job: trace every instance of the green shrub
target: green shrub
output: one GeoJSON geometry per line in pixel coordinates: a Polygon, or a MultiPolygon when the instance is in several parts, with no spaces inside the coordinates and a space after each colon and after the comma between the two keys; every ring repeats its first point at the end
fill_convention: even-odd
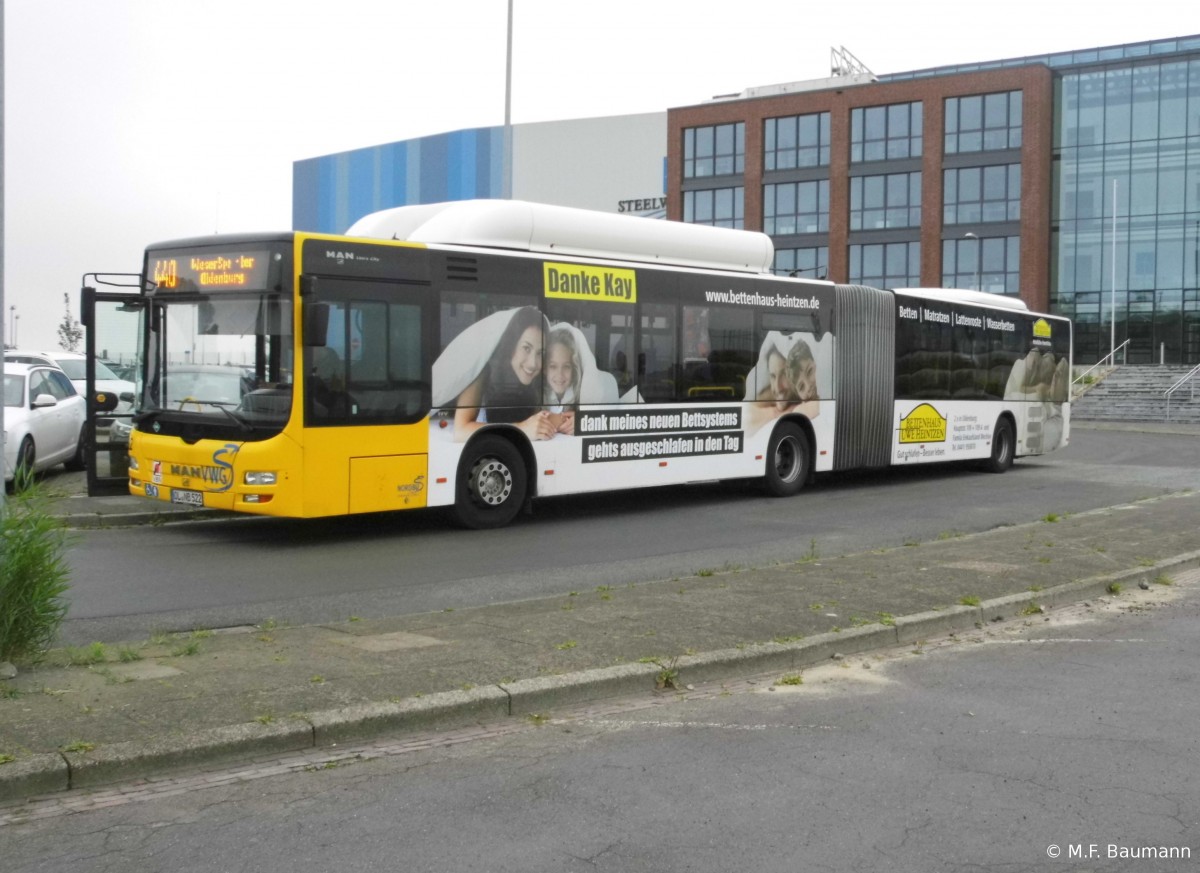
{"type": "Polygon", "coordinates": [[[68,570],[63,557],[68,535],[58,520],[47,512],[47,499],[35,485],[15,491],[0,508],[0,661],[13,661],[37,654],[48,648],[67,612],[67,603],[64,596],[69,587],[68,570]]]}

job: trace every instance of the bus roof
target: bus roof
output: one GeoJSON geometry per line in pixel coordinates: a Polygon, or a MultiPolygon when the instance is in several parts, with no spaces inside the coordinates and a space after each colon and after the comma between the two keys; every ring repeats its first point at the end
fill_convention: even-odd
{"type": "Polygon", "coordinates": [[[1026,303],[1017,297],[964,289],[928,288],[896,288],[893,293],[943,302],[974,304],[1017,310],[1028,311],[1026,303]]]}
{"type": "Polygon", "coordinates": [[[593,211],[554,205],[512,200],[467,200],[453,202],[399,207],[370,214],[358,220],[346,232],[347,236],[438,244],[499,248],[564,256],[578,256],[755,273],[770,273],[775,254],[770,237],[761,233],[593,211]]]}

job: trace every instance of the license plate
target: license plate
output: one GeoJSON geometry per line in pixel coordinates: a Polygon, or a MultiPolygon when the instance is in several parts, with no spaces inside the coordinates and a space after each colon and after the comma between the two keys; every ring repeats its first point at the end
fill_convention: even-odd
{"type": "Polygon", "coordinates": [[[173,489],[171,493],[171,502],[177,504],[181,504],[200,507],[204,507],[203,493],[199,491],[178,489],[173,489]]]}

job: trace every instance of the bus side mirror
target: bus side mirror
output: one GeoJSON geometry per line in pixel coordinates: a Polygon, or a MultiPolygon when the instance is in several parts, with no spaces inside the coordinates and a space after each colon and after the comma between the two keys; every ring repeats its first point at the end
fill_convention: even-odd
{"type": "Polygon", "coordinates": [[[329,305],[322,303],[304,303],[304,321],[303,326],[305,346],[314,347],[327,345],[327,334],[329,319],[329,305]]]}
{"type": "Polygon", "coordinates": [[[95,411],[104,412],[109,412],[115,409],[118,404],[118,395],[113,392],[100,391],[95,394],[93,400],[93,407],[95,411]]]}

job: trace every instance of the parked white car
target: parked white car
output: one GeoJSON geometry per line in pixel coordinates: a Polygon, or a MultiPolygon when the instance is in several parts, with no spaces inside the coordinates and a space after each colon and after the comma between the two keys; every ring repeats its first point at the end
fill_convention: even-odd
{"type": "Polygon", "coordinates": [[[42,364],[9,363],[4,364],[3,392],[4,412],[4,478],[6,483],[14,480],[18,471],[38,472],[62,463],[70,470],[83,470],[86,463],[85,425],[87,403],[59,367],[42,364]]]}
{"type": "MultiPolygon", "coordinates": [[[[61,368],[75,386],[78,393],[82,395],[86,392],[86,356],[80,353],[61,351],[43,352],[39,351],[5,350],[4,357],[6,362],[49,364],[61,368]]],[[[132,395],[136,385],[131,381],[123,379],[113,372],[104,361],[97,359],[95,363],[95,392],[106,392],[115,394],[120,398],[124,395],[132,395]]]]}

